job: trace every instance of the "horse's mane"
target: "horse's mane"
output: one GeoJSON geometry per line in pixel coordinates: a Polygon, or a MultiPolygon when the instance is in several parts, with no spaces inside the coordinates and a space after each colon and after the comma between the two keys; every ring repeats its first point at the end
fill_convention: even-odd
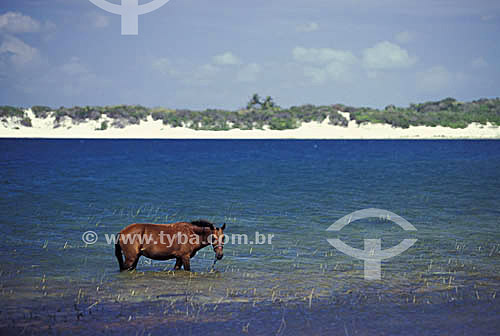
{"type": "Polygon", "coordinates": [[[215,229],[215,228],[214,224],[206,220],[201,219],[199,220],[192,221],[189,223],[195,226],[202,227],[208,227],[213,230],[215,229]]]}

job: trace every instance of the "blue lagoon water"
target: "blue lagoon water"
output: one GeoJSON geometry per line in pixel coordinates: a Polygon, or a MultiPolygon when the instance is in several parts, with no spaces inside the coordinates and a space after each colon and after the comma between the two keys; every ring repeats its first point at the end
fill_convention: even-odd
{"type": "Polygon", "coordinates": [[[126,334],[205,333],[377,335],[382,334],[426,335],[457,334],[499,334],[500,242],[500,141],[395,141],[105,140],[5,140],[0,140],[0,331],[12,334],[126,334]],[[174,261],[162,262],[141,259],[136,272],[119,272],[113,248],[104,238],[135,222],[166,223],[200,218],[227,225],[226,234],[247,234],[252,241],[256,232],[273,235],[272,244],[226,244],[224,258],[210,271],[215,254],[207,247],[191,261],[193,272],[172,271],[174,261]],[[382,262],[382,280],[364,281],[363,262],[335,250],[325,239],[340,238],[355,248],[363,249],[363,238],[381,238],[383,250],[407,238],[418,239],[416,244],[402,254],[382,262]],[[405,218],[418,229],[409,233],[390,221],[371,219],[355,221],[339,232],[325,231],[332,223],[351,212],[368,208],[386,209],[405,218]],[[82,241],[82,233],[91,230],[98,234],[98,242],[89,246],[82,241]]]}

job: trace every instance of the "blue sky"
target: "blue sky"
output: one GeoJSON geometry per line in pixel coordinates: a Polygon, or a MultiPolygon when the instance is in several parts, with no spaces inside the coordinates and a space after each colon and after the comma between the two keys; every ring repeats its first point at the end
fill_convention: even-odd
{"type": "MultiPolygon", "coordinates": [[[[0,0],[0,105],[30,106],[37,104],[53,106],[139,104],[151,107],[158,106],[199,109],[208,107],[235,109],[244,106],[252,94],[271,95],[280,106],[342,103],[357,106],[382,107],[389,104],[406,106],[411,103],[440,99],[451,96],[463,101],[499,96],[500,78],[500,1],[430,0],[344,0],[336,1],[314,0],[256,0],[252,1],[200,0],[172,0],[154,12],[140,16],[138,36],[121,36],[121,17],[105,12],[86,0],[0,0]]],[[[121,0],[108,0],[119,5],[121,0]]]]}

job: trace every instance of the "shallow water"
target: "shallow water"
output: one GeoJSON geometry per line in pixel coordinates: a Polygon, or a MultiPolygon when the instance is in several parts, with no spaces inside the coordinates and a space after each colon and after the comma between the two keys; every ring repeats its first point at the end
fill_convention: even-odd
{"type": "Polygon", "coordinates": [[[155,334],[178,330],[264,334],[301,334],[305,332],[347,335],[382,334],[465,334],[473,330],[479,334],[497,334],[500,326],[497,316],[500,309],[497,293],[500,283],[500,141],[278,141],[0,140],[0,301],[0,329],[12,333],[97,333],[155,334]],[[171,272],[174,262],[158,262],[141,259],[136,272],[119,273],[112,245],[107,244],[104,234],[113,234],[133,222],[163,223],[204,218],[228,226],[226,234],[247,234],[252,241],[256,232],[275,235],[270,245],[226,244],[224,257],[211,272],[214,255],[209,247],[192,259],[193,272],[171,272]],[[383,250],[407,238],[419,239],[415,245],[403,253],[382,263],[382,280],[366,281],[363,277],[363,262],[341,253],[328,244],[326,238],[340,238],[355,248],[363,248],[364,238],[381,238],[383,250]],[[404,217],[418,229],[408,233],[390,221],[361,220],[352,223],[338,233],[325,231],[333,222],[353,211],[368,208],[386,209],[404,217]],[[82,242],[82,233],[94,230],[100,238],[93,246],[82,242]]]}

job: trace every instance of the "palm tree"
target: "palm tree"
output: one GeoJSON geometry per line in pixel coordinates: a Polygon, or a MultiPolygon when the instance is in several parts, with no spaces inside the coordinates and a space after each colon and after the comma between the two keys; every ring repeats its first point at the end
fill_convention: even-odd
{"type": "Polygon", "coordinates": [[[276,106],[271,96],[267,96],[263,104],[261,104],[262,108],[265,109],[271,109],[276,106]]]}
{"type": "Polygon", "coordinates": [[[248,104],[247,105],[247,109],[251,109],[255,107],[256,105],[260,105],[262,108],[262,104],[260,100],[260,97],[256,92],[252,97],[248,104]]]}

